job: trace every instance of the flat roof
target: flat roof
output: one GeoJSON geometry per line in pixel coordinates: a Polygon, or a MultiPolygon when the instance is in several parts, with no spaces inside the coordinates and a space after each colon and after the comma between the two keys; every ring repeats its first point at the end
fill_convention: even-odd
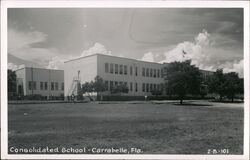
{"type": "Polygon", "coordinates": [[[21,70],[27,68],[31,68],[35,69],[46,70],[59,71],[63,71],[65,70],[53,69],[42,68],[36,67],[25,67],[27,66],[14,70],[15,71],[21,70]]]}
{"type": "Polygon", "coordinates": [[[89,57],[96,56],[104,56],[116,58],[122,59],[126,59],[140,62],[151,63],[162,65],[162,64],[166,64],[167,63],[163,63],[151,62],[139,60],[125,57],[121,57],[110,55],[103,54],[97,53],[95,54],[94,54],[86,56],[80,57],[73,59],[65,61],[64,63],[66,63],[77,60],[82,59],[89,57]]]}

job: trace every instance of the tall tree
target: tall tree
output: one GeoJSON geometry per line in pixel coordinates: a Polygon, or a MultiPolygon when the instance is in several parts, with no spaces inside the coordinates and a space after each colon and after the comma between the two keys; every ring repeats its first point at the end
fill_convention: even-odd
{"type": "Polygon", "coordinates": [[[8,69],[8,96],[11,97],[16,93],[16,87],[17,83],[16,85],[17,80],[16,79],[16,75],[14,71],[8,69]]]}
{"type": "Polygon", "coordinates": [[[209,92],[219,94],[220,98],[220,101],[222,101],[222,97],[225,96],[229,97],[233,103],[235,95],[235,94],[239,93],[243,93],[243,79],[240,79],[237,73],[235,72],[231,72],[223,74],[223,69],[217,69],[217,71],[211,76],[210,77],[208,81],[209,92]]]}
{"type": "Polygon", "coordinates": [[[243,85],[242,80],[241,80],[236,72],[229,72],[231,73],[227,73],[223,76],[225,76],[225,90],[226,94],[231,100],[232,103],[234,100],[235,94],[240,93],[244,92],[243,91],[242,89],[244,88],[243,85]]]}
{"type": "Polygon", "coordinates": [[[199,94],[200,90],[200,87],[202,79],[201,74],[198,68],[193,65],[191,65],[191,61],[189,60],[187,60],[183,62],[173,62],[168,64],[164,69],[166,84],[169,93],[172,94],[178,95],[178,96],[180,100],[180,104],[184,103],[183,102],[183,100],[187,94],[199,94]]]}
{"type": "Polygon", "coordinates": [[[214,93],[219,94],[220,98],[220,102],[221,101],[223,96],[224,96],[226,92],[225,91],[225,78],[223,74],[223,69],[217,69],[215,73],[211,76],[209,77],[207,82],[208,84],[209,91],[210,93],[214,93]]]}

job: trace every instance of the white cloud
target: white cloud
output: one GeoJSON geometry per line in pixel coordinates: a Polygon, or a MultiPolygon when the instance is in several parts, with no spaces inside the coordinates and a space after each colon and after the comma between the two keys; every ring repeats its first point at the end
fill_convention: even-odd
{"type": "Polygon", "coordinates": [[[65,59],[60,58],[62,57],[55,56],[57,57],[54,57],[50,60],[48,65],[47,68],[48,69],[62,69],[64,64],[65,59]]]}
{"type": "Polygon", "coordinates": [[[152,52],[147,52],[149,53],[145,53],[141,59],[143,61],[151,62],[155,62],[155,60],[154,56],[152,52]]]}
{"type": "Polygon", "coordinates": [[[97,54],[99,54],[111,55],[111,52],[106,49],[105,46],[99,43],[95,43],[93,46],[88,49],[83,51],[80,56],[71,56],[73,55],[65,56],[56,56],[52,57],[48,63],[47,68],[50,69],[63,69],[64,62],[71,59],[75,59],[77,58],[91,55],[99,53],[97,54]]]}
{"type": "Polygon", "coordinates": [[[244,61],[242,60],[238,61],[236,60],[232,62],[227,62],[223,64],[222,64],[218,67],[223,68],[223,72],[225,73],[232,72],[237,72],[239,75],[239,77],[243,77],[244,73],[243,72],[244,61]]]}
{"type": "Polygon", "coordinates": [[[13,63],[8,63],[8,69],[13,70],[13,71],[21,68],[24,68],[25,66],[24,64],[20,65],[17,65],[13,63]]]}
{"type": "Polygon", "coordinates": [[[83,51],[81,55],[80,56],[82,57],[91,55],[96,54],[100,54],[111,55],[111,51],[108,51],[105,47],[105,46],[99,43],[95,43],[94,46],[93,46],[87,50],[83,51]]]}
{"type": "Polygon", "coordinates": [[[42,66],[46,66],[49,62],[50,59],[57,56],[58,54],[56,49],[50,48],[42,48],[32,47],[33,44],[40,43],[46,41],[47,35],[41,32],[36,31],[28,32],[24,32],[17,30],[9,28],[8,31],[8,53],[10,53],[15,56],[21,59],[34,62],[42,66]]]}
{"type": "MultiPolygon", "coordinates": [[[[196,36],[194,40],[195,41],[186,41],[178,44],[172,49],[164,53],[165,58],[162,62],[167,62],[167,63],[175,61],[184,61],[191,58],[191,62],[194,66],[195,65],[201,69],[210,70],[215,70],[219,68],[224,68],[224,71],[234,71],[239,73],[239,75],[242,75],[243,71],[243,61],[241,57],[237,57],[235,53],[236,52],[229,49],[221,47],[215,47],[215,46],[218,42],[218,36],[214,35],[210,35],[206,30],[204,30],[196,36]]],[[[221,36],[220,39],[222,38],[221,36]]]]}

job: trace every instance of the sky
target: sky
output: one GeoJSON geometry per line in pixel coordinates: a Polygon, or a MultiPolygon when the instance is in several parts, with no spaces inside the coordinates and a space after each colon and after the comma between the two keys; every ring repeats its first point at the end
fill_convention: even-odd
{"type": "Polygon", "coordinates": [[[191,59],[192,63],[201,69],[210,70],[215,70],[223,67],[225,72],[236,71],[241,77],[243,74],[243,9],[237,8],[165,8],[93,8],[89,9],[83,8],[47,8],[12,8],[8,10],[8,54],[9,52],[8,66],[11,70],[23,66],[36,65],[42,67],[56,69],[61,69],[64,61],[70,59],[97,53],[130,58],[152,62],[167,63],[175,61],[183,61],[187,59],[191,59]]]}

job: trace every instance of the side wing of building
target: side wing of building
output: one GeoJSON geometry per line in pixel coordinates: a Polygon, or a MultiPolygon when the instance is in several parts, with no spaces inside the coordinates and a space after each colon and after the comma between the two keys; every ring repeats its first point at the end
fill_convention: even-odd
{"type": "Polygon", "coordinates": [[[29,95],[53,96],[62,96],[64,93],[64,71],[62,70],[55,70],[38,68],[26,67],[24,68],[16,71],[16,72],[18,83],[17,87],[20,88],[20,84],[23,90],[23,94],[24,96],[29,95]]]}
{"type": "MultiPolygon", "coordinates": [[[[158,63],[145,62],[127,58],[117,57],[98,54],[97,59],[97,74],[103,78],[105,83],[108,87],[109,92],[114,86],[115,86],[119,84],[124,84],[128,86],[129,92],[125,95],[134,96],[140,96],[151,95],[151,91],[155,89],[160,89],[164,83],[163,72],[162,74],[163,65],[158,63]]],[[[107,93],[110,94],[110,92],[107,93]]]]}

